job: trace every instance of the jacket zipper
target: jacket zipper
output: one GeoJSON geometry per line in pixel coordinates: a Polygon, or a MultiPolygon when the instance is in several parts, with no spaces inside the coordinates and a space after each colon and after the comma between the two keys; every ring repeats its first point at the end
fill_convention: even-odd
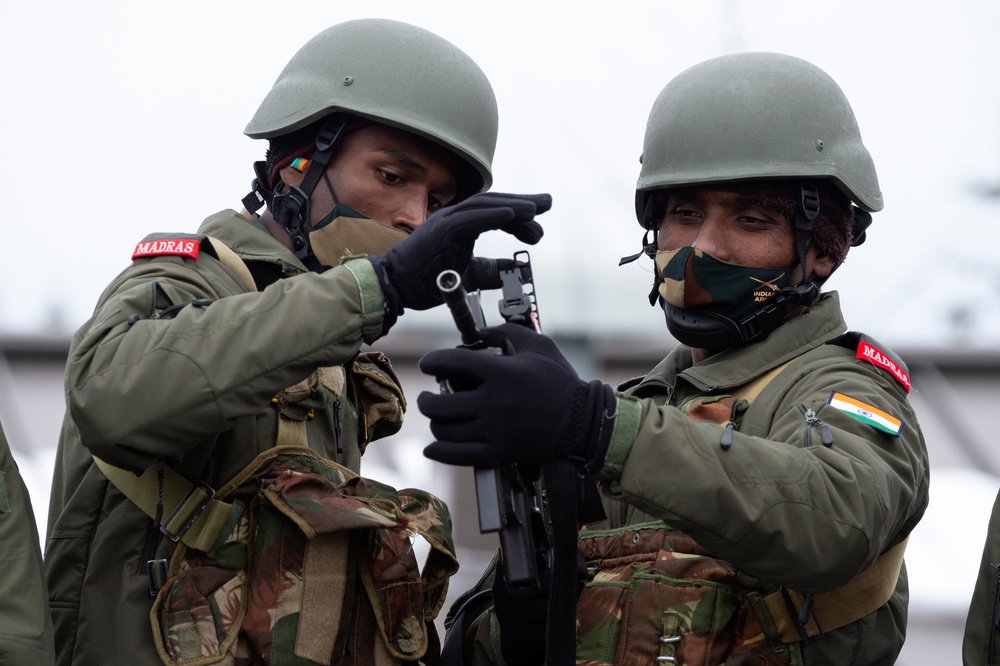
{"type": "Polygon", "coordinates": [[[727,450],[732,446],[733,430],[738,426],[738,421],[749,408],[750,402],[743,398],[735,400],[733,405],[729,421],[725,424],[725,428],[720,439],[720,445],[723,450],[727,450]]]}
{"type": "Polygon", "coordinates": [[[812,445],[812,432],[815,427],[819,426],[821,434],[821,443],[828,448],[832,445],[833,441],[832,431],[830,430],[829,426],[819,419],[815,411],[807,407],[800,402],[797,406],[803,414],[805,418],[805,426],[803,434],[804,442],[804,446],[808,447],[812,445]]]}
{"type": "Polygon", "coordinates": [[[731,447],[732,441],[732,436],[735,425],[735,422],[731,420],[726,424],[720,440],[720,445],[723,450],[727,450],[731,447]]]}
{"type": "Polygon", "coordinates": [[[341,401],[339,396],[334,399],[333,405],[335,436],[336,445],[338,454],[343,454],[342,433],[342,427],[340,409],[341,411],[341,401]]]}

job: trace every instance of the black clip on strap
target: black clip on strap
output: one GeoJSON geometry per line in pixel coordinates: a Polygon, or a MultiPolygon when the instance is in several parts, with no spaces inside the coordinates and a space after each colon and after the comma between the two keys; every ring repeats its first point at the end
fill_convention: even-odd
{"type": "Polygon", "coordinates": [[[165,559],[153,559],[147,561],[147,577],[148,589],[151,597],[156,597],[159,591],[165,584],[168,578],[168,561],[165,559]]]}
{"type": "Polygon", "coordinates": [[[807,645],[816,642],[825,636],[819,621],[814,612],[814,600],[812,595],[805,595],[803,605],[801,610],[796,609],[794,603],[786,589],[782,587],[781,592],[787,608],[803,643],[807,645]],[[818,632],[816,636],[810,637],[806,630],[806,626],[811,618],[814,621],[818,632]]]}

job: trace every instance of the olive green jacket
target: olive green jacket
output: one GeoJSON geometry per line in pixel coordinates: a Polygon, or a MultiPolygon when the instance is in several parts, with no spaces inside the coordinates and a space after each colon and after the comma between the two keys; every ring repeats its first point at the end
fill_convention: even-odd
{"type": "Polygon", "coordinates": [[[966,622],[963,646],[963,663],[967,666],[991,666],[1000,663],[1000,634],[997,623],[1000,618],[1000,608],[997,603],[1000,598],[1000,493],[997,494],[990,518],[981,561],[966,622]]]}
{"type": "Polygon", "coordinates": [[[37,528],[28,492],[22,480],[17,465],[10,452],[4,433],[0,429],[0,571],[0,664],[19,664],[43,666],[54,663],[53,631],[50,617],[37,528]]]}
{"type": "MultiPolygon", "coordinates": [[[[827,343],[846,331],[836,292],[831,292],[806,313],[791,319],[760,343],[725,351],[692,366],[691,349],[679,345],[651,372],[619,393],[613,438],[599,476],[609,521],[594,528],[622,526],[656,520],[688,533],[713,556],[772,586],[783,586],[809,593],[828,591],[847,583],[883,552],[906,537],[923,515],[928,499],[928,468],[925,442],[903,386],[893,375],[865,360],[855,360],[855,349],[827,343]],[[699,396],[727,393],[794,358],[762,391],[739,421],[728,448],[720,445],[726,427],[706,421],[696,422],[676,406],[699,396]],[[905,424],[899,438],[885,434],[826,404],[833,391],[839,391],[901,419],[905,424]],[[808,423],[802,405],[828,426],[833,444],[823,445],[822,426],[808,423]]],[[[904,567],[893,598],[877,612],[827,635],[803,649],[805,663],[893,664],[904,640],[908,594],[904,567]]],[[[474,643],[479,662],[497,661],[497,626],[479,621],[474,643]]]]}
{"type": "MultiPolygon", "coordinates": [[[[219,487],[275,442],[278,418],[272,399],[277,392],[305,379],[320,367],[349,364],[361,345],[380,336],[384,300],[370,261],[356,258],[321,274],[308,272],[301,262],[264,230],[229,210],[206,219],[198,233],[215,237],[233,249],[249,267],[261,291],[250,293],[200,236],[185,236],[201,244],[197,257],[161,256],[137,259],[119,275],[100,297],[94,315],[73,337],[66,372],[67,409],[59,444],[49,512],[46,568],[59,664],[159,664],[148,618],[152,602],[145,570],[146,560],[169,558],[175,545],[152,530],[152,521],[110,484],[92,461],[92,456],[139,473],[156,460],[165,461],[187,478],[219,487]]],[[[350,400],[338,401],[306,421],[309,447],[357,472],[365,443],[358,433],[356,412],[350,400]]],[[[150,236],[177,239],[185,234],[150,236]]]]}

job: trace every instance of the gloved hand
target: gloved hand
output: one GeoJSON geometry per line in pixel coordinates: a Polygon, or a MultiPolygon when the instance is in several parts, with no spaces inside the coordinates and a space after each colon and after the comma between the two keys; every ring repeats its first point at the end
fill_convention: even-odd
{"type": "Polygon", "coordinates": [[[545,659],[546,635],[549,597],[549,593],[545,591],[528,597],[516,597],[510,594],[505,581],[502,566],[497,561],[492,589],[495,615],[500,628],[501,650],[505,662],[511,666],[517,666],[523,664],[543,664],[545,659]]]}
{"type": "Polygon", "coordinates": [[[439,462],[456,465],[494,467],[513,462],[541,465],[554,460],[565,459],[594,471],[602,464],[613,430],[616,402],[613,388],[599,381],[587,382],[581,379],[550,338],[514,323],[482,330],[486,341],[509,352],[500,356],[496,349],[476,350],[461,348],[432,351],[420,360],[419,367],[425,373],[447,381],[452,388],[452,393],[423,392],[418,397],[418,409],[431,420],[431,431],[437,440],[424,449],[424,455],[439,462]]]}
{"type": "Polygon", "coordinates": [[[485,231],[502,230],[529,244],[536,244],[543,234],[543,229],[533,218],[551,208],[551,196],[547,194],[524,195],[496,193],[485,193],[470,197],[455,205],[436,211],[407,238],[391,248],[383,255],[369,256],[382,285],[387,307],[386,315],[391,324],[405,309],[424,310],[442,303],[436,284],[437,275],[448,268],[463,274],[471,260],[475,240],[485,231]]]}

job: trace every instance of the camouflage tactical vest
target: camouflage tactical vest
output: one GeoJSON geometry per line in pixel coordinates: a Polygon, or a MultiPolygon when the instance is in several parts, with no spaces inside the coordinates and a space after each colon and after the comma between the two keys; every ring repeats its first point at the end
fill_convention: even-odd
{"type": "MultiPolygon", "coordinates": [[[[580,546],[586,560],[590,581],[582,592],[578,605],[577,663],[585,666],[659,664],[724,664],[785,665],[802,663],[800,643],[783,644],[764,602],[764,592],[775,592],[725,561],[714,558],[691,537],[658,521],[607,530],[582,531],[580,546]]],[[[679,407],[690,419],[738,426],[751,401],[785,367],[785,363],[731,394],[695,397],[679,407]]]]}
{"type": "Polygon", "coordinates": [[[151,614],[157,648],[165,665],[333,664],[372,665],[414,661],[438,649],[433,622],[446,596],[448,578],[457,570],[448,511],[438,499],[423,491],[394,489],[361,476],[302,447],[275,447],[261,455],[218,494],[238,507],[230,528],[207,554],[180,544],[171,561],[171,577],[159,592],[151,614]],[[432,546],[422,570],[418,569],[410,539],[415,533],[425,538],[432,546]]]}
{"type": "Polygon", "coordinates": [[[754,604],[760,604],[760,595],[752,590],[758,585],[726,562],[712,557],[687,534],[666,528],[660,521],[607,530],[582,531],[580,546],[587,563],[590,580],[581,593],[578,605],[577,665],[636,666],[654,664],[801,664],[799,645],[784,645],[773,639],[774,632],[763,627],[754,604]]]}
{"type": "Polygon", "coordinates": [[[350,394],[359,414],[360,445],[398,431],[406,405],[393,370],[384,355],[374,352],[357,356],[348,382],[341,367],[321,368],[304,381],[280,392],[273,401],[278,413],[277,445],[260,455],[214,495],[233,507],[214,544],[203,551],[180,542],[170,562],[170,577],[158,593],[151,615],[156,648],[166,666],[287,664],[297,666],[325,665],[376,666],[420,660],[434,664],[440,648],[433,622],[445,600],[449,579],[458,569],[447,506],[430,493],[412,489],[402,490],[365,478],[307,448],[305,424],[316,410],[324,409],[341,394],[350,394]],[[431,546],[423,568],[417,566],[411,539],[419,533],[431,546]]]}

